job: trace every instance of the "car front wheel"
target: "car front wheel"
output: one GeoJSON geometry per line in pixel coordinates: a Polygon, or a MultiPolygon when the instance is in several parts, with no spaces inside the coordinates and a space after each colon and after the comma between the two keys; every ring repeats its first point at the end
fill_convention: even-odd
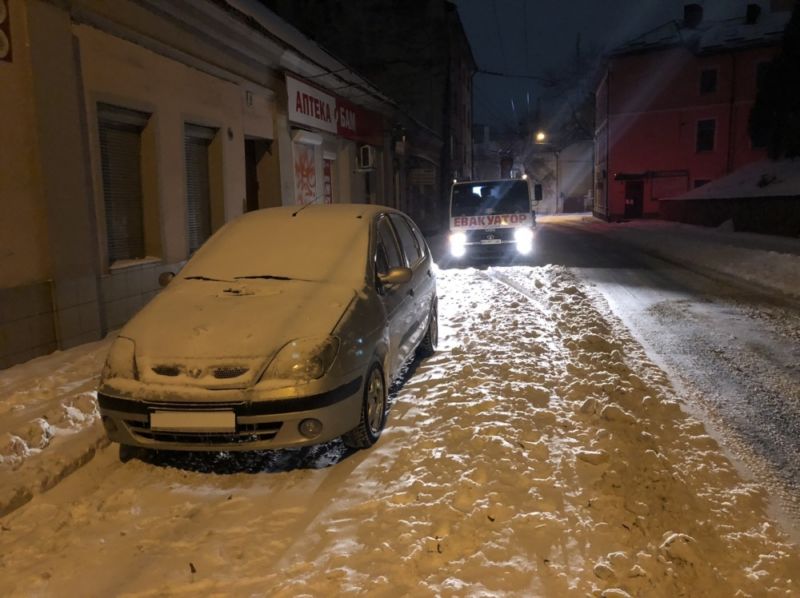
{"type": "Polygon", "coordinates": [[[385,425],[387,413],[387,392],[381,367],[378,363],[373,363],[369,370],[364,387],[361,416],[358,426],[342,437],[346,446],[358,449],[371,447],[378,439],[385,425]]]}

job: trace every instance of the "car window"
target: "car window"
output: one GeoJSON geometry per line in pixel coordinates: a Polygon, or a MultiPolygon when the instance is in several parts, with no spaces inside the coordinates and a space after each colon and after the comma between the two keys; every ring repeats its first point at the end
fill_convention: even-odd
{"type": "Polygon", "coordinates": [[[417,240],[414,236],[409,226],[406,218],[399,214],[391,214],[389,217],[398,235],[404,253],[407,259],[408,265],[416,265],[422,256],[417,240]]]}
{"type": "Polygon", "coordinates": [[[395,235],[389,222],[384,216],[378,221],[377,228],[377,240],[376,269],[379,274],[386,274],[391,268],[401,267],[405,265],[396,240],[395,235]]]}
{"type": "Polygon", "coordinates": [[[427,244],[425,240],[424,236],[418,227],[409,217],[405,219],[409,225],[417,241],[418,246],[423,257],[427,256],[428,250],[427,244]]]}

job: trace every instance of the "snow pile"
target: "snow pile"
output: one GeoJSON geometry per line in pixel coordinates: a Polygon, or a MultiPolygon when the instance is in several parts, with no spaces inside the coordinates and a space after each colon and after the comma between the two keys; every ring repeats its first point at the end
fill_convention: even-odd
{"type": "Polygon", "coordinates": [[[38,358],[0,372],[0,491],[0,516],[28,501],[34,495],[53,486],[91,457],[97,447],[106,443],[99,421],[95,389],[110,340],[104,340],[38,358]]]}

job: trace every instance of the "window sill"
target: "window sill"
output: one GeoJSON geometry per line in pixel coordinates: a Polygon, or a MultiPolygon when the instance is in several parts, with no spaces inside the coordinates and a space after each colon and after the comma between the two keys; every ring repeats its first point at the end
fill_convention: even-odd
{"type": "Polygon", "coordinates": [[[157,257],[147,256],[149,257],[135,259],[121,260],[117,260],[110,265],[109,270],[112,273],[116,271],[130,269],[154,264],[163,263],[162,259],[157,257]]]}

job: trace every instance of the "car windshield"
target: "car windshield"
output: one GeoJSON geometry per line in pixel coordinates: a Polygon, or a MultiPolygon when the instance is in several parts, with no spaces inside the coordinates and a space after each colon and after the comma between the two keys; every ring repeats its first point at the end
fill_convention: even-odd
{"type": "Polygon", "coordinates": [[[527,213],[531,211],[528,181],[522,180],[510,180],[508,181],[491,181],[458,183],[453,185],[451,209],[451,216],[465,216],[499,214],[527,213]]]}
{"type": "Polygon", "coordinates": [[[337,210],[335,206],[325,206],[314,209],[303,210],[292,217],[293,209],[271,209],[252,212],[233,221],[223,227],[201,247],[183,269],[180,275],[183,279],[208,280],[284,280],[327,281],[359,285],[365,280],[369,235],[369,222],[357,217],[352,210],[337,210]]]}

